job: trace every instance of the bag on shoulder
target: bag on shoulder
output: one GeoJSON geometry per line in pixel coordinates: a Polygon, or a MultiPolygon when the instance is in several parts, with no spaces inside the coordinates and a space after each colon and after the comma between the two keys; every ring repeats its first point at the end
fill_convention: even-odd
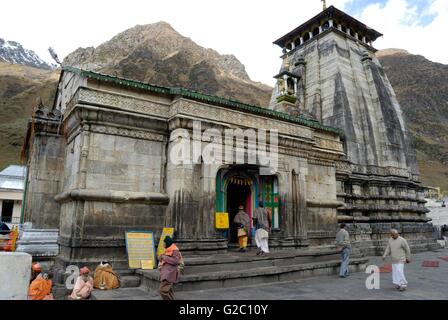
{"type": "Polygon", "coordinates": [[[246,236],[247,234],[246,230],[243,228],[239,228],[238,231],[237,236],[240,237],[246,236]]]}

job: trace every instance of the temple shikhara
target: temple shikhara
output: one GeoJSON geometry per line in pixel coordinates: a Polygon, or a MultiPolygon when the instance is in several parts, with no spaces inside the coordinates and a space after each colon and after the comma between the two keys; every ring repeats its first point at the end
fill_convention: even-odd
{"type": "MultiPolygon", "coordinates": [[[[375,54],[374,41],[382,34],[336,8],[331,6],[273,42],[284,50],[270,105],[254,106],[181,88],[169,88],[67,66],[63,67],[54,104],[48,108],[40,104],[29,124],[25,150],[29,171],[26,183],[25,220],[32,222],[34,229],[57,229],[59,249],[54,258],[54,267],[62,273],[69,264],[96,265],[103,259],[111,260],[117,269],[127,269],[125,231],[150,230],[159,238],[164,226],[175,228],[175,241],[184,254],[191,273],[183,276],[184,289],[226,285],[244,279],[250,282],[289,279],[306,274],[334,273],[339,266],[338,253],[333,245],[339,222],[345,222],[352,238],[353,252],[350,268],[362,268],[367,262],[366,255],[382,254],[392,226],[400,231],[414,251],[430,250],[435,245],[424,205],[424,188],[420,181],[414,148],[393,89],[375,54]],[[242,203],[251,218],[260,202],[272,212],[272,230],[269,236],[270,257],[236,253],[236,230],[231,223],[242,203]],[[226,130],[239,130],[243,132],[266,130],[267,143],[243,138],[243,163],[235,161],[235,156],[211,163],[203,158],[207,143],[220,140],[223,155],[239,143],[238,139],[224,139],[226,130]],[[276,166],[259,160],[249,161],[251,151],[256,152],[263,148],[276,154],[276,166]],[[191,161],[169,161],[174,148],[193,154],[191,161]],[[216,213],[228,213],[230,225],[228,230],[216,229],[216,213]],[[180,148],[200,142],[200,153],[195,155],[192,148],[180,148]],[[272,133],[276,134],[277,144],[273,150],[272,133]],[[213,132],[213,139],[205,132],[213,132]]],[[[149,289],[158,285],[157,269],[136,272],[149,289]]]]}

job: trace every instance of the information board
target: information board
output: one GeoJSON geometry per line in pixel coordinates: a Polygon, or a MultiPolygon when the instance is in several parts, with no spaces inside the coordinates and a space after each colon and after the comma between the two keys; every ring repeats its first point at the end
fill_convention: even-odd
{"type": "Polygon", "coordinates": [[[127,249],[129,268],[132,269],[154,269],[156,265],[155,249],[154,240],[154,236],[153,232],[147,231],[131,231],[125,233],[126,245],[126,251],[127,249]]]}
{"type": "Polygon", "coordinates": [[[163,228],[163,229],[159,242],[157,249],[157,258],[165,252],[165,247],[164,240],[166,236],[171,236],[169,237],[173,238],[174,232],[174,228],[163,228]]]}
{"type": "Polygon", "coordinates": [[[216,229],[229,229],[229,216],[227,212],[216,212],[216,229]]]}

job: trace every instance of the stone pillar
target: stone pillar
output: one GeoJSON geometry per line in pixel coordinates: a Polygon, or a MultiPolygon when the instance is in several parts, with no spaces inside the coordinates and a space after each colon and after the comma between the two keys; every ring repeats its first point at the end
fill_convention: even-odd
{"type": "Polygon", "coordinates": [[[350,28],[347,28],[346,32],[349,36],[350,34],[350,28]]]}
{"type": "Polygon", "coordinates": [[[366,42],[366,37],[364,36],[363,35],[362,40],[365,44],[366,42]]]}
{"type": "Polygon", "coordinates": [[[295,41],[292,41],[291,44],[291,50],[294,50],[295,46],[295,41]]]}
{"type": "Polygon", "coordinates": [[[296,240],[297,245],[302,245],[307,239],[307,219],[306,196],[306,184],[305,177],[303,174],[293,171],[291,176],[292,180],[292,186],[293,208],[293,214],[294,236],[296,240]]]}
{"type": "Polygon", "coordinates": [[[331,19],[330,18],[329,23],[330,28],[334,26],[333,24],[333,20],[331,19]]]}
{"type": "Polygon", "coordinates": [[[313,36],[312,32],[309,32],[310,39],[314,38],[313,37],[313,36]]]}
{"type": "Polygon", "coordinates": [[[300,44],[301,46],[304,42],[304,38],[302,37],[300,37],[300,44]]]}
{"type": "Polygon", "coordinates": [[[297,86],[298,82],[297,78],[292,79],[294,80],[294,95],[297,96],[298,88],[297,86]]]}
{"type": "Polygon", "coordinates": [[[44,107],[40,107],[36,112],[33,125],[29,121],[28,128],[30,135],[31,143],[27,146],[30,159],[28,159],[27,168],[29,172],[27,183],[28,187],[26,197],[22,202],[25,222],[33,222],[33,228],[48,229],[54,229],[59,227],[60,217],[60,205],[54,200],[54,196],[60,192],[61,185],[63,181],[63,174],[65,146],[65,142],[62,136],[59,132],[59,117],[55,111],[50,111],[44,107]],[[33,135],[30,134],[33,129],[33,135]]]}
{"type": "Polygon", "coordinates": [[[342,25],[340,24],[339,23],[337,27],[338,29],[338,30],[342,31],[342,25]]]}
{"type": "Polygon", "coordinates": [[[323,30],[322,26],[319,26],[319,34],[323,32],[323,30]]]}

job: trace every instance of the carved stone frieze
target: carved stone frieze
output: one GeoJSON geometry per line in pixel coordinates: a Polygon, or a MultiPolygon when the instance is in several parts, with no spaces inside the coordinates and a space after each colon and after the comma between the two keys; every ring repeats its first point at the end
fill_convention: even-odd
{"type": "Polygon", "coordinates": [[[167,119],[169,115],[169,105],[144,99],[113,93],[85,88],[81,88],[79,92],[78,101],[80,103],[103,106],[140,113],[153,116],[159,116],[167,119]]]}

